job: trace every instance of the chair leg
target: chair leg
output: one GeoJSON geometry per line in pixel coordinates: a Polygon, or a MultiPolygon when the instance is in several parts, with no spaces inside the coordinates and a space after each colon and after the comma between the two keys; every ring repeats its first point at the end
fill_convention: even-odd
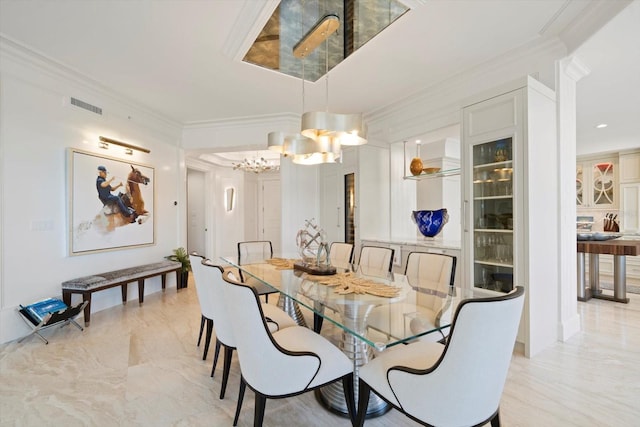
{"type": "Polygon", "coordinates": [[[238,425],[237,424],[241,410],[242,405],[246,387],[246,383],[242,377],[241,378],[241,379],[238,398],[237,403],[236,411],[234,419],[233,424],[234,427],[238,425]]]}
{"type": "Polygon", "coordinates": [[[266,403],[266,396],[261,394],[262,393],[255,392],[255,397],[254,420],[254,427],[262,427],[263,423],[265,409],[266,403]]]}
{"type": "Polygon", "coordinates": [[[213,330],[213,320],[211,319],[207,319],[207,324],[205,342],[205,346],[204,350],[203,359],[201,360],[206,360],[209,347],[213,330]]]}
{"type": "Polygon", "coordinates": [[[217,365],[218,358],[220,350],[221,343],[216,337],[216,342],[214,354],[214,358],[212,367],[211,376],[213,379],[214,375],[215,369],[217,365]]]}
{"type": "Polygon", "coordinates": [[[313,329],[316,333],[320,334],[324,318],[316,313],[314,313],[314,325],[313,329]]]}
{"type": "Polygon", "coordinates": [[[495,415],[491,420],[490,422],[492,427],[500,427],[499,410],[498,410],[495,415]]]}
{"type": "Polygon", "coordinates": [[[364,423],[366,416],[369,399],[370,393],[370,388],[368,384],[361,379],[359,379],[358,409],[357,417],[354,426],[357,427],[362,427],[364,423]]]}
{"type": "Polygon", "coordinates": [[[202,314],[201,317],[201,321],[199,335],[197,345],[199,347],[201,343],[201,339],[203,334],[205,322],[205,318],[202,314]]]}
{"type": "Polygon", "coordinates": [[[356,421],[356,412],[355,403],[353,375],[352,373],[344,376],[342,379],[343,386],[346,404],[347,406],[348,412],[352,425],[355,425],[356,421]]]}
{"type": "Polygon", "coordinates": [[[221,390],[220,395],[220,399],[224,399],[224,397],[228,380],[230,369],[232,356],[234,348],[224,345],[224,363],[223,376],[221,390]]]}

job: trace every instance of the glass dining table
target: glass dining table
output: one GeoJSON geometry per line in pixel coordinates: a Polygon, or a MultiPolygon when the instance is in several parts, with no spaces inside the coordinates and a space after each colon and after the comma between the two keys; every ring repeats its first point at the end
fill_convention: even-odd
{"type": "MultiPolygon", "coordinates": [[[[336,334],[328,337],[354,362],[354,388],[357,401],[359,368],[371,360],[375,353],[420,339],[439,340],[444,336],[440,331],[450,326],[454,311],[461,300],[486,296],[486,290],[452,288],[446,293],[420,287],[403,275],[351,265],[349,269],[337,268],[337,276],[324,276],[314,275],[289,267],[277,266],[261,258],[243,258],[241,264],[236,256],[223,256],[222,261],[278,291],[285,304],[278,304],[288,312],[293,306],[297,311],[299,306],[306,308],[316,317],[322,319],[335,326],[336,334]],[[331,277],[346,277],[376,285],[369,291],[380,295],[363,292],[358,286],[350,286],[348,281],[339,285],[324,283],[332,282],[331,277]]],[[[337,382],[316,391],[316,395],[322,404],[333,412],[348,416],[341,383],[337,382]]],[[[391,407],[372,392],[366,417],[374,417],[386,413],[391,407]]],[[[294,319],[300,315],[292,312],[294,319]]],[[[290,257],[280,259],[293,261],[290,257]]]]}

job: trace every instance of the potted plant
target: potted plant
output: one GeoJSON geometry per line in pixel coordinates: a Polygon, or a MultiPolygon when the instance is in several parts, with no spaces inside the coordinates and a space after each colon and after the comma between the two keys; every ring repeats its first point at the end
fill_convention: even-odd
{"type": "Polygon", "coordinates": [[[182,264],[180,279],[177,285],[178,289],[186,288],[188,283],[189,272],[191,271],[191,266],[189,256],[185,248],[181,247],[173,250],[173,255],[168,256],[167,259],[178,262],[182,264]]]}

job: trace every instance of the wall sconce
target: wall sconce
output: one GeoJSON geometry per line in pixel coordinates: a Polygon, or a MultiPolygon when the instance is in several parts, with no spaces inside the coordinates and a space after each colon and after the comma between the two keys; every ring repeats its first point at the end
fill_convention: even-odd
{"type": "Polygon", "coordinates": [[[99,147],[104,149],[108,149],[110,144],[118,145],[125,148],[125,153],[129,155],[133,155],[133,150],[137,150],[144,153],[150,153],[150,150],[142,147],[137,146],[105,137],[101,136],[99,138],[99,147]]]}
{"type": "Polygon", "coordinates": [[[235,195],[235,191],[233,187],[232,187],[225,189],[225,208],[227,212],[231,212],[233,210],[234,204],[235,195]]]}

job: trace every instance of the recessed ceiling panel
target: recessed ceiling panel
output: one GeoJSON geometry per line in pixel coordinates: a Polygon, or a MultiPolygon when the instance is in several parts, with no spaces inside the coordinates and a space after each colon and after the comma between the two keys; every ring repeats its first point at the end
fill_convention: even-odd
{"type": "Polygon", "coordinates": [[[315,82],[328,71],[344,60],[409,10],[406,6],[396,0],[282,0],[244,57],[243,61],[299,78],[315,82]],[[314,50],[302,59],[294,56],[293,49],[312,29],[328,15],[336,15],[339,20],[338,30],[330,36],[314,50]]]}

